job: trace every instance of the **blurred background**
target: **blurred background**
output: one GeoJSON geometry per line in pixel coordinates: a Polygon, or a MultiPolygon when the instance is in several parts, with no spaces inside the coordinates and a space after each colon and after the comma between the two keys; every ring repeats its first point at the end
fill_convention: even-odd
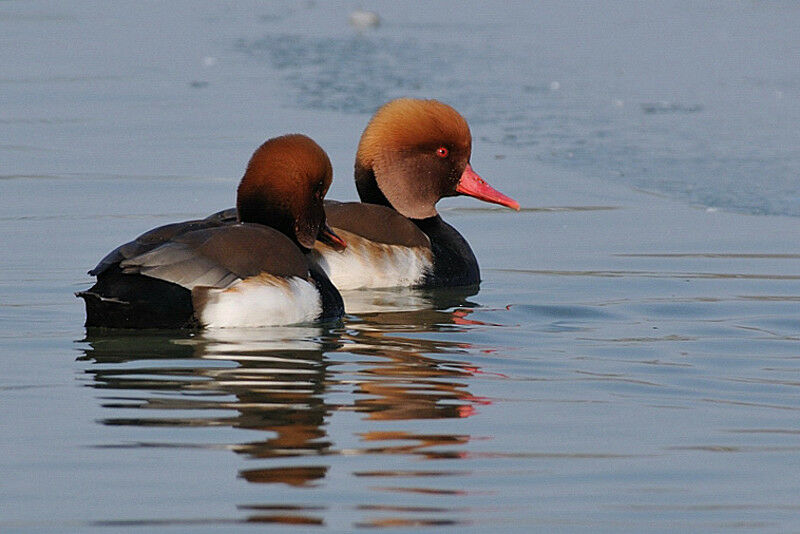
{"type": "Polygon", "coordinates": [[[251,151],[265,138],[292,130],[306,131],[333,154],[341,194],[349,194],[353,148],[367,117],[384,101],[399,96],[437,97],[453,105],[467,117],[475,133],[476,165],[495,155],[524,155],[530,159],[529,181],[546,180],[546,165],[573,170],[597,183],[620,183],[660,192],[691,202],[749,213],[800,215],[800,131],[799,9],[795,2],[504,2],[377,2],[365,3],[296,2],[139,2],[130,4],[37,2],[4,2],[2,20],[3,145],[4,174],[108,174],[238,177],[251,151]]]}

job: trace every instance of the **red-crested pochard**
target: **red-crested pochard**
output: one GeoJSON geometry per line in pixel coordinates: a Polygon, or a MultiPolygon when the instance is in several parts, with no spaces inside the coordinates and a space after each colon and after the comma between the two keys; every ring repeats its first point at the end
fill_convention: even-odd
{"type": "Polygon", "coordinates": [[[470,166],[471,134],[466,120],[453,108],[438,101],[403,98],[388,102],[375,113],[363,133],[356,154],[355,179],[361,203],[325,201],[328,222],[349,245],[345,250],[338,251],[328,245],[317,243],[314,250],[318,262],[339,290],[399,286],[433,287],[474,285],[480,283],[480,273],[477,261],[467,241],[437,213],[435,205],[443,197],[465,195],[519,210],[519,203],[490,187],[470,166]]]}
{"type": "Polygon", "coordinates": [[[344,310],[341,297],[326,275],[314,262],[311,251],[318,239],[334,249],[343,249],[346,245],[327,225],[322,200],[332,181],[332,167],[327,155],[314,141],[304,135],[294,134],[270,139],[255,150],[237,190],[238,220],[232,224],[217,217],[171,224],[154,229],[112,251],[89,273],[97,277],[97,282],[89,289],[76,294],[86,301],[87,327],[143,328],[245,327],[300,323],[341,318],[344,310]]]}

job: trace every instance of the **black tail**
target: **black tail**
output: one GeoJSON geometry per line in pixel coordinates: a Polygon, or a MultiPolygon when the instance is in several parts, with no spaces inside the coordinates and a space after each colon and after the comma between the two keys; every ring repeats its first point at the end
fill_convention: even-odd
{"type": "Polygon", "coordinates": [[[190,291],[180,285],[137,274],[124,274],[117,265],[101,273],[96,284],[87,290],[76,293],[76,296],[84,299],[86,307],[86,327],[127,328],[160,328],[173,329],[198,327],[193,311],[190,291]]]}

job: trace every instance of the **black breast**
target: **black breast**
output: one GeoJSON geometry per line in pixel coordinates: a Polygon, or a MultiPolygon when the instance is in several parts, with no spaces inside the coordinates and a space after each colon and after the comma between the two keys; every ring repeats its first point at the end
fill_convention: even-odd
{"type": "Polygon", "coordinates": [[[433,256],[433,269],[427,276],[422,285],[426,287],[448,287],[476,285],[480,283],[480,272],[477,260],[470,246],[461,234],[438,215],[430,218],[413,221],[430,239],[433,256]]]}
{"type": "Polygon", "coordinates": [[[314,263],[310,261],[310,275],[320,295],[322,308],[321,314],[318,320],[325,322],[336,321],[341,319],[345,312],[343,300],[339,292],[322,269],[314,263]]]}

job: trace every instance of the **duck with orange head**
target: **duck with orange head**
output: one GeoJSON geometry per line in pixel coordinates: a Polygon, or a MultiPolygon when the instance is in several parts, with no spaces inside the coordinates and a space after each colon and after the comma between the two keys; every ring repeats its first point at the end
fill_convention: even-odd
{"type": "Polygon", "coordinates": [[[519,203],[494,189],[475,172],[470,163],[472,140],[468,122],[453,108],[439,101],[402,98],[387,103],[375,113],[361,136],[355,161],[355,180],[361,202],[340,203],[326,200],[326,211],[329,223],[348,243],[347,250],[337,250],[319,242],[315,248],[319,263],[339,289],[399,286],[426,287],[448,287],[477,285],[480,281],[479,266],[471,247],[459,232],[443,220],[436,209],[437,202],[444,197],[464,195],[519,210],[519,203]]]}
{"type": "Polygon", "coordinates": [[[304,135],[292,134],[268,140],[255,151],[237,190],[237,217],[234,222],[215,217],[171,224],[151,230],[112,251],[89,273],[97,277],[97,282],[89,289],[76,294],[86,302],[87,327],[142,328],[251,327],[340,319],[344,311],[341,297],[325,273],[315,262],[311,252],[317,240],[334,250],[343,250],[347,245],[327,226],[323,199],[332,181],[332,168],[327,155],[314,141],[304,135]]]}

